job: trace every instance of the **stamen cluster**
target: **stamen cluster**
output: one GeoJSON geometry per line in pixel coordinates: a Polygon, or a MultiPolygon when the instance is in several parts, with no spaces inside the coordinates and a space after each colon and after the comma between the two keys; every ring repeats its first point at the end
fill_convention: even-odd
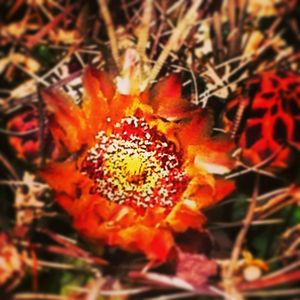
{"type": "Polygon", "coordinates": [[[81,171],[84,175],[88,175],[94,182],[91,193],[97,193],[110,201],[120,204],[125,204],[136,208],[161,207],[168,209],[172,208],[179,199],[188,182],[188,178],[182,169],[181,153],[177,151],[174,143],[170,141],[160,132],[155,128],[150,128],[149,124],[143,118],[133,117],[128,117],[115,124],[111,134],[108,136],[104,131],[100,131],[97,136],[98,143],[93,146],[89,151],[82,165],[81,171]]]}

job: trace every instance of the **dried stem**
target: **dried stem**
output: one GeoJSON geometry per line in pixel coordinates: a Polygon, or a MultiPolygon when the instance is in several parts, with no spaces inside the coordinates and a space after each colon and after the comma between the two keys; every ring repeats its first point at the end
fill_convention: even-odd
{"type": "Polygon", "coordinates": [[[269,278],[264,278],[250,282],[244,282],[242,283],[238,286],[239,290],[244,291],[249,290],[253,290],[265,288],[287,283],[296,282],[300,281],[300,270],[282,274],[269,278]]]}
{"type": "Polygon", "coordinates": [[[161,69],[168,56],[173,49],[177,44],[182,36],[191,25],[195,22],[197,15],[197,11],[202,2],[202,0],[195,0],[193,4],[186,14],[185,17],[181,20],[176,28],[174,28],[173,32],[160,55],[155,65],[150,72],[149,76],[145,82],[145,86],[149,83],[155,80],[161,69]]]}
{"type": "Polygon", "coordinates": [[[53,295],[49,294],[35,293],[18,293],[14,295],[13,300],[68,300],[68,297],[64,296],[53,295]]]}
{"type": "Polygon", "coordinates": [[[250,204],[246,215],[243,223],[244,223],[237,237],[232,251],[230,263],[227,270],[225,271],[224,278],[224,282],[225,290],[228,294],[233,295],[236,297],[240,297],[237,290],[236,290],[234,277],[234,273],[237,267],[237,263],[239,258],[242,246],[245,240],[246,235],[253,219],[259,190],[259,175],[257,174],[256,176],[253,193],[252,200],[250,204]]]}
{"type": "Polygon", "coordinates": [[[106,0],[98,0],[99,8],[107,29],[108,35],[110,41],[112,54],[117,67],[120,69],[119,53],[118,48],[118,44],[116,34],[113,23],[107,4],[106,0]]]}
{"type": "Polygon", "coordinates": [[[0,164],[1,162],[4,166],[9,172],[12,177],[17,180],[19,179],[19,175],[17,173],[15,169],[9,161],[0,153],[0,164]]]}
{"type": "Polygon", "coordinates": [[[145,1],[144,2],[144,10],[139,27],[140,32],[139,33],[138,37],[137,50],[143,62],[147,61],[146,60],[146,48],[148,40],[149,35],[151,18],[152,14],[152,0],[147,0],[145,1]]]}

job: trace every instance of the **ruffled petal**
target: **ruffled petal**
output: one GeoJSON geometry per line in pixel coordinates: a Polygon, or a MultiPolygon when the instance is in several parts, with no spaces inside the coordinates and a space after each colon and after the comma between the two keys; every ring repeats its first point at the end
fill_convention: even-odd
{"type": "Polygon", "coordinates": [[[190,121],[178,126],[177,135],[185,155],[185,161],[187,162],[196,168],[194,173],[197,174],[205,172],[209,174],[224,174],[230,171],[234,166],[234,162],[232,159],[231,155],[235,147],[233,142],[229,140],[228,136],[224,134],[219,134],[215,136],[211,137],[213,119],[211,114],[207,111],[203,111],[199,114],[196,114],[190,121]]]}
{"type": "Polygon", "coordinates": [[[197,211],[215,204],[230,194],[235,189],[235,185],[231,181],[217,178],[210,173],[208,173],[204,170],[199,169],[194,165],[192,165],[186,168],[188,174],[192,178],[187,187],[182,198],[191,200],[190,206],[192,202],[197,209],[197,211]]]}
{"type": "Polygon", "coordinates": [[[222,175],[227,173],[234,168],[234,162],[231,155],[234,149],[234,145],[224,134],[219,134],[219,135],[210,139],[205,140],[201,145],[197,146],[191,146],[188,148],[189,154],[194,157],[194,163],[197,168],[202,169],[209,173],[214,174],[222,175]]]}
{"type": "Polygon", "coordinates": [[[184,149],[189,145],[200,145],[203,141],[210,137],[212,130],[213,122],[213,118],[211,114],[207,111],[201,110],[200,112],[194,115],[192,119],[187,122],[180,124],[177,135],[183,149],[184,149]]]}
{"type": "Polygon", "coordinates": [[[43,178],[55,191],[59,193],[63,193],[67,194],[72,197],[75,197],[78,192],[77,190],[79,186],[83,179],[82,174],[77,170],[75,161],[70,162],[56,163],[50,163],[44,168],[38,172],[43,178]]]}
{"type": "Polygon", "coordinates": [[[189,184],[184,194],[184,199],[188,199],[193,201],[197,207],[198,211],[212,204],[213,202],[214,193],[215,185],[215,180],[211,175],[208,175],[204,176],[197,176],[192,179],[189,184]]]}
{"type": "Polygon", "coordinates": [[[80,108],[66,95],[60,91],[56,90],[42,90],[42,96],[46,105],[46,111],[49,115],[49,129],[51,132],[54,140],[58,145],[62,144],[71,152],[75,152],[79,150],[83,144],[87,142],[86,122],[85,118],[80,108]]]}
{"type": "Polygon", "coordinates": [[[150,93],[150,101],[155,113],[160,117],[172,121],[177,120],[189,117],[194,112],[196,108],[188,101],[182,98],[181,93],[181,86],[180,75],[174,74],[169,76],[157,83],[150,93]]]}
{"type": "Polygon", "coordinates": [[[107,118],[109,115],[109,104],[112,100],[115,94],[115,89],[112,81],[108,74],[104,72],[95,69],[89,66],[85,71],[83,78],[83,84],[85,93],[83,98],[82,109],[84,113],[91,135],[94,136],[102,128],[103,128],[107,118]]]}
{"type": "Polygon", "coordinates": [[[112,246],[116,246],[128,251],[139,252],[143,252],[149,259],[162,261],[166,260],[168,254],[174,243],[172,234],[169,230],[161,228],[155,228],[153,225],[149,226],[140,220],[136,213],[132,213],[131,209],[125,206],[116,205],[113,203],[108,203],[105,199],[104,201],[92,197],[87,201],[81,199],[80,209],[73,210],[72,216],[74,217],[73,223],[76,229],[85,237],[93,241],[97,240],[104,243],[112,246]],[[86,212],[83,215],[82,211],[86,212]]]}
{"type": "Polygon", "coordinates": [[[232,193],[233,193],[236,188],[236,186],[234,182],[230,180],[221,179],[221,178],[217,180],[216,179],[215,192],[215,197],[216,202],[213,203],[215,203],[220,201],[231,194],[232,193]]]}
{"type": "MultiPolygon", "coordinates": [[[[132,116],[148,118],[146,116],[152,115],[153,111],[152,107],[142,102],[140,98],[136,96],[128,95],[122,95],[117,93],[115,96],[113,101],[110,105],[110,116],[111,122],[112,124],[120,121],[122,118],[127,117],[132,117],[132,116]]],[[[147,97],[146,94],[145,97],[147,97]]]]}
{"type": "Polygon", "coordinates": [[[124,246],[129,250],[140,251],[145,253],[149,259],[154,260],[165,261],[170,251],[174,244],[174,240],[170,231],[161,229],[157,229],[149,227],[140,224],[121,230],[118,235],[118,244],[124,246]]]}
{"type": "Polygon", "coordinates": [[[195,201],[190,199],[187,199],[177,205],[166,218],[166,221],[172,229],[176,232],[184,232],[188,229],[192,229],[201,230],[207,218],[200,212],[199,213],[198,205],[195,201]]]}
{"type": "Polygon", "coordinates": [[[196,110],[187,100],[180,98],[164,98],[157,107],[156,106],[155,112],[158,116],[165,119],[169,121],[175,121],[188,118],[192,115],[197,111],[199,111],[199,109],[196,110]]]}
{"type": "Polygon", "coordinates": [[[168,98],[181,98],[182,89],[180,77],[178,74],[173,74],[166,77],[160,81],[152,88],[151,93],[151,97],[152,103],[157,103],[158,105],[160,101],[164,101],[161,99],[168,98]]]}

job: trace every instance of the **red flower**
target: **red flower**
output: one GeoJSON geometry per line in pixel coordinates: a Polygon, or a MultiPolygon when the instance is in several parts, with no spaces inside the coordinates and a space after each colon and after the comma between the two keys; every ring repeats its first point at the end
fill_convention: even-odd
{"type": "Polygon", "coordinates": [[[44,142],[48,146],[41,148],[40,130],[41,132],[38,116],[38,112],[36,108],[32,107],[28,107],[26,110],[12,118],[11,118],[7,124],[7,129],[12,132],[9,141],[16,151],[19,157],[28,161],[35,163],[39,163],[40,158],[42,153],[46,157],[50,158],[55,159],[62,155],[63,151],[59,145],[55,146],[52,142],[52,137],[46,124],[44,124],[43,134],[43,138],[44,142]]]}
{"type": "MultiPolygon", "coordinates": [[[[237,141],[238,146],[242,149],[241,156],[242,160],[249,164],[254,165],[273,157],[267,166],[270,168],[285,168],[291,163],[293,155],[293,149],[300,150],[300,76],[292,72],[281,72],[269,71],[261,74],[247,83],[247,91],[246,96],[240,96],[228,103],[227,112],[227,117],[232,120],[231,115],[238,111],[237,107],[241,107],[244,112],[244,116],[248,119],[233,126],[236,130],[237,125],[245,124],[237,141]]],[[[239,120],[243,115],[236,114],[234,119],[239,120]]]]}
{"type": "Polygon", "coordinates": [[[40,142],[38,138],[38,131],[39,125],[37,116],[37,112],[33,108],[29,108],[18,115],[14,117],[9,121],[7,125],[7,129],[12,131],[16,133],[16,136],[11,136],[9,140],[12,145],[13,145],[17,152],[20,157],[27,160],[32,161],[36,159],[40,156],[40,142]]]}

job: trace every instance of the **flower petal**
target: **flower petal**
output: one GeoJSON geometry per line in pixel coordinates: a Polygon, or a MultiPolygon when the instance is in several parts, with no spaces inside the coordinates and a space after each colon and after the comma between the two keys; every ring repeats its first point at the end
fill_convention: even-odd
{"type": "Polygon", "coordinates": [[[155,85],[151,91],[151,97],[153,102],[158,102],[165,98],[181,98],[182,89],[181,84],[180,76],[177,74],[173,74],[166,77],[155,85]]]}
{"type": "MultiPolygon", "coordinates": [[[[156,108],[155,113],[160,117],[168,120],[169,121],[176,121],[182,119],[188,118],[189,117],[196,112],[196,109],[187,100],[180,98],[164,98],[159,104],[156,108]]],[[[199,110],[198,108],[197,111],[199,110]]]]}
{"type": "Polygon", "coordinates": [[[46,109],[49,114],[49,128],[56,143],[59,144],[63,143],[66,148],[71,152],[77,152],[86,141],[86,121],[84,116],[81,110],[68,96],[57,90],[42,90],[42,96],[46,104],[46,109]]]}
{"type": "Polygon", "coordinates": [[[195,204],[191,206],[191,204],[186,202],[194,202],[190,200],[188,200],[181,203],[180,203],[172,210],[168,216],[167,215],[166,221],[174,231],[179,232],[183,232],[190,228],[197,229],[195,230],[200,230],[205,222],[206,220],[205,216],[200,212],[199,213],[198,209],[195,204]]]}
{"type": "Polygon", "coordinates": [[[227,139],[225,135],[221,134],[213,138],[205,140],[201,145],[197,146],[190,146],[188,150],[193,153],[194,157],[194,163],[197,168],[206,170],[208,173],[222,175],[228,173],[234,166],[234,161],[231,156],[234,149],[234,145],[231,141],[227,139]]]}
{"type": "MultiPolygon", "coordinates": [[[[211,174],[204,171],[201,176],[201,170],[197,171],[196,167],[188,168],[190,177],[193,171],[195,172],[183,196],[184,199],[194,202],[194,206],[197,207],[197,211],[215,204],[230,194],[235,189],[235,185],[230,181],[223,179],[216,178],[211,174]]],[[[183,200],[186,202],[187,200],[183,200]]]]}
{"type": "Polygon", "coordinates": [[[215,200],[218,202],[223,199],[229,195],[234,191],[236,187],[234,182],[230,180],[221,179],[217,179],[219,180],[216,180],[215,191],[215,200]]]}
{"type": "Polygon", "coordinates": [[[158,83],[156,85],[150,92],[150,98],[151,104],[155,112],[161,117],[167,119],[171,121],[188,117],[193,111],[194,113],[195,108],[190,102],[182,98],[181,93],[181,88],[180,75],[174,74],[167,77],[158,83]]]}
{"type": "Polygon", "coordinates": [[[166,229],[149,226],[136,217],[136,213],[132,214],[131,209],[124,206],[116,205],[113,203],[109,203],[105,200],[101,201],[95,199],[95,202],[90,199],[87,201],[82,200],[85,204],[79,209],[73,212],[74,221],[74,225],[81,233],[85,237],[94,241],[97,240],[112,246],[118,246],[127,251],[139,252],[143,252],[149,259],[154,260],[165,261],[174,243],[172,233],[166,229]],[[115,214],[111,214],[114,210],[115,214]],[[82,211],[86,212],[83,215],[82,211]],[[121,211],[125,209],[124,213],[121,211]]]}
{"type": "Polygon", "coordinates": [[[121,120],[123,118],[127,116],[132,116],[136,114],[136,111],[140,111],[140,107],[144,106],[144,110],[150,110],[151,108],[147,105],[143,105],[140,101],[138,97],[130,95],[126,95],[116,94],[116,95],[113,102],[111,103],[110,107],[110,111],[113,112],[110,116],[112,120],[112,122],[117,122],[121,120]]]}
{"type": "Polygon", "coordinates": [[[118,241],[122,246],[126,245],[125,248],[133,250],[138,250],[142,252],[146,253],[147,257],[152,260],[156,260],[165,261],[170,251],[174,244],[174,241],[171,232],[167,230],[151,228],[140,224],[131,227],[120,231],[118,236],[120,240],[118,241]]]}
{"type": "Polygon", "coordinates": [[[53,163],[46,165],[46,167],[39,172],[40,174],[47,183],[56,191],[67,193],[71,195],[74,195],[74,187],[78,179],[78,175],[76,171],[75,164],[74,162],[65,162],[63,163],[53,163]],[[68,178],[68,180],[59,180],[62,178],[68,178]]]}
{"type": "Polygon", "coordinates": [[[115,89],[112,81],[108,74],[104,72],[95,69],[89,66],[85,71],[83,78],[83,84],[85,92],[82,105],[82,109],[84,113],[89,127],[92,135],[95,135],[104,125],[108,116],[109,112],[109,104],[112,100],[115,94],[115,89]]]}
{"type": "Polygon", "coordinates": [[[208,112],[203,110],[196,114],[195,114],[191,120],[185,123],[180,124],[178,132],[178,137],[181,144],[184,149],[189,145],[198,145],[208,138],[211,134],[213,123],[213,116],[208,112]]]}

